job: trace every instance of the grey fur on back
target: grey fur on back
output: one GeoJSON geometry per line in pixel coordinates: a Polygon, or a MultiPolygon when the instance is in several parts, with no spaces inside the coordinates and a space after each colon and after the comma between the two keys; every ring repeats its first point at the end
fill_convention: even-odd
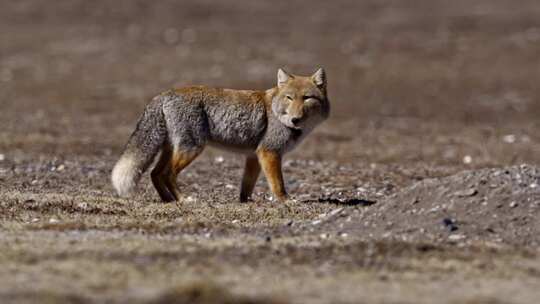
{"type": "Polygon", "coordinates": [[[199,150],[207,143],[235,151],[250,153],[260,147],[282,153],[289,151],[307,135],[312,129],[294,130],[282,124],[265,101],[266,92],[262,92],[243,90],[235,90],[194,87],[181,92],[170,91],[165,94],[166,98],[163,102],[163,110],[169,133],[169,138],[174,148],[182,151],[199,150]]]}
{"type": "Polygon", "coordinates": [[[264,101],[247,104],[242,99],[243,94],[250,95],[251,91],[237,91],[238,99],[232,98],[227,94],[229,90],[206,88],[192,88],[185,93],[167,92],[168,98],[163,101],[163,111],[169,132],[169,138],[174,148],[186,151],[202,148],[207,143],[214,144],[236,150],[255,150],[266,128],[266,114],[264,101]],[[213,94],[207,94],[209,90],[213,94]]]}

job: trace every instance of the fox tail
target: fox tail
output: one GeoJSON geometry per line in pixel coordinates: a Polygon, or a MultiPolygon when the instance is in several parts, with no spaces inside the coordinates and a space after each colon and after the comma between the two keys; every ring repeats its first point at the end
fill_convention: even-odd
{"type": "Polygon", "coordinates": [[[155,99],[147,106],[134,131],[130,137],[122,155],[112,170],[111,178],[113,186],[120,196],[127,196],[134,191],[141,176],[148,168],[163,145],[167,136],[167,130],[161,102],[155,99]]]}

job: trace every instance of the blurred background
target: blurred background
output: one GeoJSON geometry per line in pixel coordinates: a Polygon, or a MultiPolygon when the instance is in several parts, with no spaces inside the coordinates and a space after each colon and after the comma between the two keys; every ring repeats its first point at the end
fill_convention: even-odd
{"type": "Polygon", "coordinates": [[[272,0],[160,0],[0,0],[0,303],[288,303],[537,303],[540,296],[539,283],[540,205],[540,0],[272,0]],[[128,198],[117,197],[110,183],[110,171],[150,98],[170,88],[196,84],[239,89],[266,89],[275,86],[277,70],[281,67],[294,74],[310,75],[320,67],[326,68],[332,116],[287,157],[283,169],[289,192],[300,201],[284,205],[270,202],[266,180],[260,178],[252,203],[237,203],[243,158],[210,148],[177,179],[184,196],[178,204],[160,204],[147,173],[136,194],[128,198]]]}
{"type": "Polygon", "coordinates": [[[14,160],[51,156],[61,158],[92,157],[114,159],[126,141],[145,105],[151,97],[168,88],[194,84],[243,89],[266,89],[275,85],[277,68],[282,67],[295,74],[311,74],[319,67],[326,67],[333,110],[331,119],[291,155],[296,158],[324,159],[340,162],[423,164],[461,168],[540,161],[540,6],[536,0],[512,1],[508,0],[322,1],[107,1],[26,1],[2,1],[0,7],[0,152],[14,160]]]}

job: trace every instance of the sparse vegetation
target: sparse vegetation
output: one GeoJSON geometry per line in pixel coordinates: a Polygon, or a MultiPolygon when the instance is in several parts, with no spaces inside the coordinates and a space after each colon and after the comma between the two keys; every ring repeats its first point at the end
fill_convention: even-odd
{"type": "Polygon", "coordinates": [[[539,297],[540,149],[539,114],[540,13],[537,1],[427,0],[397,2],[379,1],[283,1],[161,1],[154,3],[131,1],[31,1],[2,2],[0,14],[0,303],[361,303],[535,303],[539,297]],[[253,202],[238,203],[238,188],[243,160],[210,148],[177,180],[186,197],[180,204],[161,204],[146,175],[136,196],[125,200],[115,196],[109,180],[110,171],[148,98],[169,87],[196,84],[236,88],[266,88],[275,82],[275,70],[281,65],[308,75],[320,64],[327,70],[332,108],[332,118],[286,158],[284,171],[290,191],[299,202],[285,205],[270,201],[263,178],[257,185],[253,202]]]}

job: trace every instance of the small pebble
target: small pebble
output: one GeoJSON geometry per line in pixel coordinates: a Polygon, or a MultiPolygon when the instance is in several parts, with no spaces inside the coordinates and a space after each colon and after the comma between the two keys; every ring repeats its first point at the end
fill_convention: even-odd
{"type": "Polygon", "coordinates": [[[516,140],[516,136],[513,134],[510,134],[503,136],[503,141],[506,143],[514,143],[516,140]]]}
{"type": "Polygon", "coordinates": [[[458,197],[470,197],[475,195],[479,192],[476,189],[472,188],[470,189],[468,189],[460,191],[455,192],[454,195],[458,197]]]}
{"type": "Polygon", "coordinates": [[[0,154],[0,161],[4,161],[5,159],[5,155],[4,154],[0,154]]]}
{"type": "Polygon", "coordinates": [[[335,209],[331,211],[326,215],[329,217],[331,217],[338,214],[345,209],[343,208],[339,208],[335,209]]]}
{"type": "Polygon", "coordinates": [[[466,237],[465,235],[457,234],[453,234],[448,237],[448,239],[452,241],[457,241],[465,239],[466,237]]]}
{"type": "Polygon", "coordinates": [[[518,206],[518,203],[514,201],[512,201],[509,206],[511,207],[509,208],[514,208],[518,206]]]}
{"type": "Polygon", "coordinates": [[[320,220],[315,220],[310,223],[313,225],[318,225],[323,222],[320,220]]]}
{"type": "Polygon", "coordinates": [[[455,220],[450,218],[444,218],[443,221],[443,225],[447,227],[451,232],[458,230],[458,226],[455,224],[455,220]]]}
{"type": "Polygon", "coordinates": [[[331,236],[327,233],[322,233],[321,235],[320,233],[320,238],[323,239],[327,239],[331,236]]]}

